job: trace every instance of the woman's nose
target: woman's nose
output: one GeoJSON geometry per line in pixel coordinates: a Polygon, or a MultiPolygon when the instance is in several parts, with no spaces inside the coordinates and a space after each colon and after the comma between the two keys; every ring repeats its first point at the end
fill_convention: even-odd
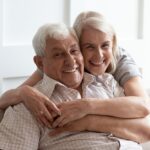
{"type": "Polygon", "coordinates": [[[103,52],[101,48],[98,48],[97,53],[97,57],[102,58],[103,58],[103,52]]]}

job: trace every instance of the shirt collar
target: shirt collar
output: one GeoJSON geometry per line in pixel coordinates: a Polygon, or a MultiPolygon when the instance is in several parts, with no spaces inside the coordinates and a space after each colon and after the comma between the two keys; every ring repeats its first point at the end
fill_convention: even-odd
{"type": "MultiPolygon", "coordinates": [[[[50,98],[53,93],[54,90],[56,86],[61,86],[65,88],[66,88],[68,87],[58,81],[55,80],[49,77],[45,74],[44,73],[43,79],[41,85],[41,86],[45,88],[43,88],[43,93],[50,98]]],[[[83,90],[84,88],[85,87],[89,85],[96,80],[96,77],[95,76],[85,72],[84,75],[82,85],[83,90]]]]}
{"type": "Polygon", "coordinates": [[[58,85],[62,86],[67,87],[61,83],[60,82],[53,79],[49,77],[45,74],[44,73],[43,79],[41,84],[43,88],[44,86],[43,90],[44,94],[49,97],[51,97],[51,95],[52,95],[54,90],[57,84],[58,85]]]}
{"type": "Polygon", "coordinates": [[[86,72],[84,72],[83,82],[82,83],[82,87],[86,87],[85,86],[89,85],[96,80],[96,77],[93,75],[86,72]]]}

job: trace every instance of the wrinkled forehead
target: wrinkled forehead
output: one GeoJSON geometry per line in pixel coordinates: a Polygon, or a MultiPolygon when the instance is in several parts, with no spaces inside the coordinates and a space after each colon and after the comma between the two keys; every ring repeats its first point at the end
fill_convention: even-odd
{"type": "Polygon", "coordinates": [[[46,41],[46,48],[53,50],[58,49],[65,49],[63,48],[68,49],[74,47],[79,48],[79,44],[77,39],[72,35],[69,35],[60,39],[57,39],[48,37],[46,41]]]}

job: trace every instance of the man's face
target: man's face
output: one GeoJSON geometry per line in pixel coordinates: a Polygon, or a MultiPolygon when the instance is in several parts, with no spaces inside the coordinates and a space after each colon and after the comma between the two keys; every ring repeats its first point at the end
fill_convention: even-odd
{"type": "Polygon", "coordinates": [[[45,55],[43,58],[43,72],[49,76],[50,77],[64,84],[69,87],[73,88],[77,88],[80,84],[82,80],[83,76],[84,68],[83,58],[77,41],[76,41],[74,37],[70,36],[63,40],[57,40],[50,38],[48,38],[46,42],[45,55]]]}

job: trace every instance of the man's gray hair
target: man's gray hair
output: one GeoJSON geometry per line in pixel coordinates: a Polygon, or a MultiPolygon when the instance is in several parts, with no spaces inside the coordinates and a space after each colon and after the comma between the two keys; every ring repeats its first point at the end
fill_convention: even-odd
{"type": "Polygon", "coordinates": [[[35,51],[36,55],[43,56],[44,56],[44,50],[46,46],[46,41],[48,38],[52,38],[58,40],[62,40],[66,38],[70,35],[74,36],[77,41],[78,41],[78,39],[75,32],[73,28],[70,28],[65,25],[66,24],[61,23],[57,23],[53,24],[49,23],[47,24],[45,24],[39,28],[34,36],[32,41],[33,47],[35,51]]]}
{"type": "Polygon", "coordinates": [[[117,60],[116,58],[118,54],[117,39],[115,31],[111,24],[109,23],[103,15],[97,12],[91,11],[86,11],[88,12],[83,12],[79,14],[75,21],[73,26],[76,32],[79,39],[80,41],[81,35],[84,29],[89,27],[97,30],[107,34],[111,36],[113,40],[113,46],[112,50],[113,56],[111,63],[108,68],[107,71],[108,72],[113,73],[115,71],[116,67],[117,60]]]}

